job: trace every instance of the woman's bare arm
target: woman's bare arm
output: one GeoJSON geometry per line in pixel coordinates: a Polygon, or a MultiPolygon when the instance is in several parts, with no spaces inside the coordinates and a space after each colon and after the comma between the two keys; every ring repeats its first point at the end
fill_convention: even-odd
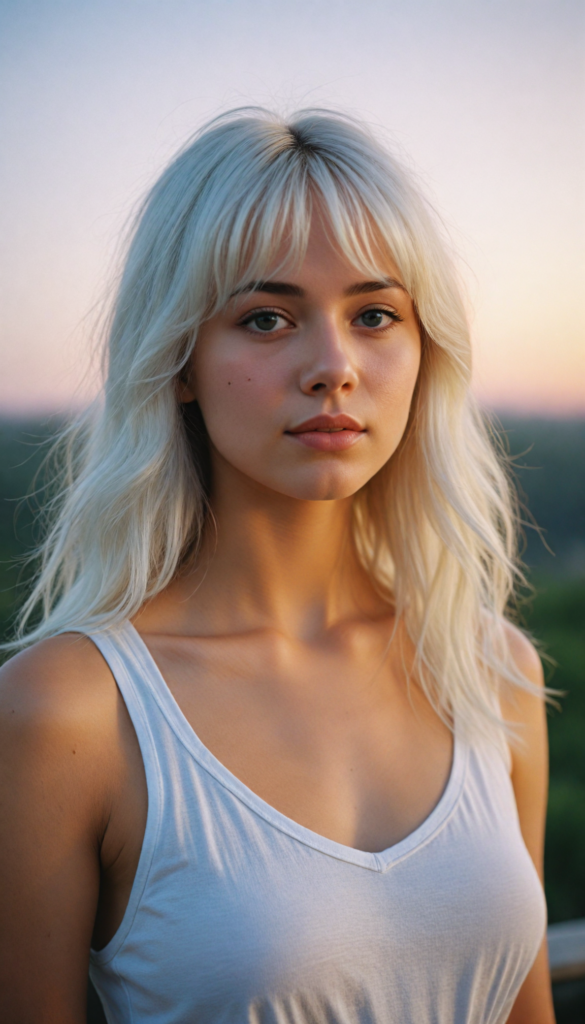
{"type": "Polygon", "coordinates": [[[71,634],[45,641],[8,662],[0,672],[0,1020],[10,1024],[81,1024],[85,1022],[89,950],[99,890],[99,845],[108,821],[112,774],[116,769],[115,730],[116,685],[95,646],[85,638],[71,634]]]}
{"type": "MultiPolygon", "coordinates": [[[[503,703],[503,713],[508,721],[519,725],[523,745],[512,749],[512,778],[522,833],[528,850],[542,881],[543,875],[545,822],[548,790],[548,749],[545,704],[542,698],[518,691],[503,703]]],[[[536,960],[523,985],[515,1002],[508,1024],[554,1024],[555,1020],[551,992],[547,948],[545,938],[536,960]]],[[[533,646],[521,632],[509,626],[508,637],[514,659],[519,669],[531,682],[542,688],[544,684],[540,659],[533,646]]]]}

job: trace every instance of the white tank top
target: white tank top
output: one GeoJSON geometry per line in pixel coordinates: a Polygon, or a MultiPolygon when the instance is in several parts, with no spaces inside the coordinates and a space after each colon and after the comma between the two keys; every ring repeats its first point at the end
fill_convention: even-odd
{"type": "Polygon", "coordinates": [[[493,746],[469,746],[456,734],[451,775],[442,796],[429,817],[408,837],[381,853],[365,852],[334,842],[292,821],[259,798],[221,764],[194,734],[135,629],[128,623],[121,629],[91,635],[112,670],[134,725],[144,761],[148,793],[148,815],[140,859],[126,912],[118,931],[105,948],[91,952],[90,975],[102,1001],[109,1024],[411,1024],[503,1024],[543,939],[546,907],[541,887],[521,836],[508,765],[493,746]]]}

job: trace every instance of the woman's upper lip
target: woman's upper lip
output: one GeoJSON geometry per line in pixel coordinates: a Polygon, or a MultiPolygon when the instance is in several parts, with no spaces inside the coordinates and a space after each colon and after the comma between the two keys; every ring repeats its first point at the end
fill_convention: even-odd
{"type": "Polygon", "coordinates": [[[362,432],[365,428],[355,419],[345,414],[332,415],[328,414],[322,414],[313,417],[286,431],[286,433],[302,433],[312,431],[326,431],[343,430],[343,429],[362,432]]]}

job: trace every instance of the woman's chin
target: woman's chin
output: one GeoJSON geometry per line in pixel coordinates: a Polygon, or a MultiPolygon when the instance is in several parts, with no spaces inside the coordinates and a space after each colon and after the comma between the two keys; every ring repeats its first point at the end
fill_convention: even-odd
{"type": "Polygon", "coordinates": [[[322,474],[311,474],[304,478],[293,477],[289,480],[279,479],[272,488],[278,493],[302,501],[332,501],[348,499],[363,487],[369,477],[352,473],[333,473],[329,472],[322,474]]]}

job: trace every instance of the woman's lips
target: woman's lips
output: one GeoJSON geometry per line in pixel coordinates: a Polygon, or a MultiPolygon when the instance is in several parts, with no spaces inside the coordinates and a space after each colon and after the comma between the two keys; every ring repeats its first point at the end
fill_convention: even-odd
{"type": "Polygon", "coordinates": [[[285,433],[307,446],[322,451],[340,451],[348,449],[356,443],[366,432],[359,422],[352,417],[342,414],[336,415],[322,414],[303,422],[285,433]]]}
{"type": "Polygon", "coordinates": [[[297,432],[290,432],[289,436],[307,446],[322,451],[341,451],[349,448],[362,438],[366,432],[347,429],[343,428],[336,431],[330,431],[316,430],[297,432]]]}

